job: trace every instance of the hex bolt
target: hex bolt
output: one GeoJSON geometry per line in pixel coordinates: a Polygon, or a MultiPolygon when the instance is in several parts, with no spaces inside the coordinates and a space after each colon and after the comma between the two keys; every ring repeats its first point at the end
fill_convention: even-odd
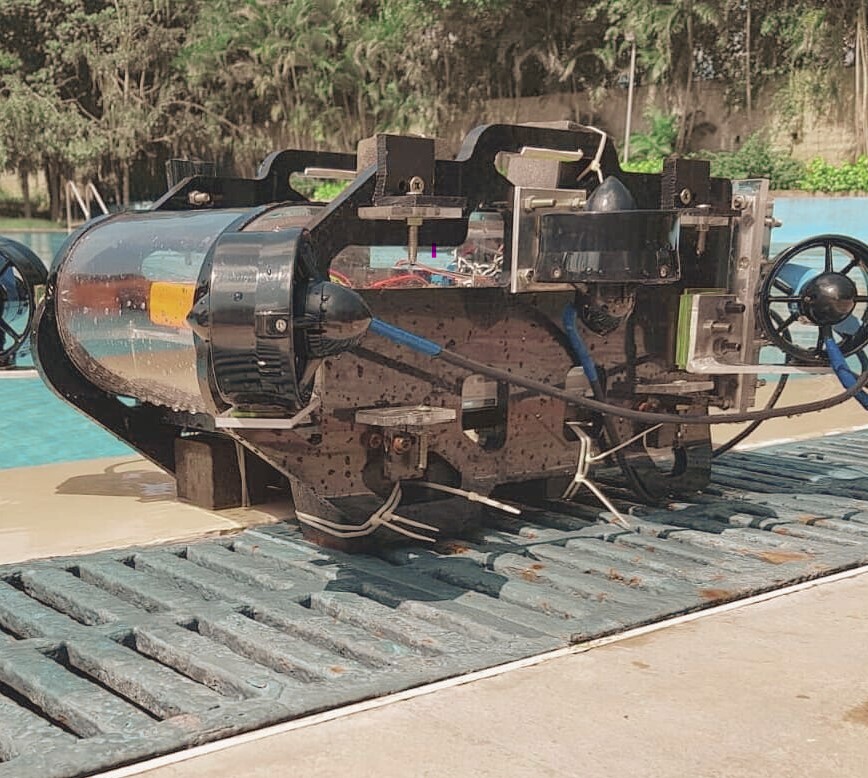
{"type": "Polygon", "coordinates": [[[745,312],[746,308],[744,304],[734,301],[729,301],[725,303],[724,310],[725,314],[741,314],[745,312]]]}
{"type": "Polygon", "coordinates": [[[367,435],[366,444],[369,449],[377,449],[383,446],[383,436],[378,432],[372,432],[367,435]]]}
{"type": "Polygon", "coordinates": [[[200,205],[208,205],[211,201],[211,196],[209,193],[195,190],[188,193],[188,203],[195,206],[200,205]]]}
{"type": "Polygon", "coordinates": [[[412,439],[407,436],[395,436],[393,439],[391,444],[392,452],[398,455],[402,455],[408,453],[412,447],[412,439]]]}
{"type": "Polygon", "coordinates": [[[742,349],[739,343],[720,338],[715,341],[715,348],[720,352],[738,352],[742,349]]]}
{"type": "Polygon", "coordinates": [[[555,208],[559,202],[554,198],[532,196],[526,198],[523,202],[523,206],[528,212],[539,208],[555,208]]]}

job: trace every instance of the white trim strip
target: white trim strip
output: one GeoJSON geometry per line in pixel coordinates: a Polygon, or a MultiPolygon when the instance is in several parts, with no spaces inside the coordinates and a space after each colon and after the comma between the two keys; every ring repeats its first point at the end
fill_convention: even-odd
{"type": "Polygon", "coordinates": [[[35,368],[0,368],[0,379],[31,379],[38,378],[39,374],[35,368]]]}

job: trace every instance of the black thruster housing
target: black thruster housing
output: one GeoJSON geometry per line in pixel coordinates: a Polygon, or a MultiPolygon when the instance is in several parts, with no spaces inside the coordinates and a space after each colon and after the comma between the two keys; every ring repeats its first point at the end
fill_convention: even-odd
{"type": "Polygon", "coordinates": [[[303,295],[310,278],[304,268],[310,269],[310,246],[302,229],[277,232],[235,232],[221,234],[203,265],[189,320],[195,336],[198,377],[203,396],[210,398],[215,414],[231,408],[270,407],[282,410],[296,410],[309,402],[314,370],[302,347],[302,333],[294,322],[297,312],[303,309],[303,295]]]}

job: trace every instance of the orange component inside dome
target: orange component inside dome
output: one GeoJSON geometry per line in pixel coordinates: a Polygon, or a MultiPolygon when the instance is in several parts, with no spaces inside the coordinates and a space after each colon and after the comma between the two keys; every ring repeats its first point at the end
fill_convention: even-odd
{"type": "Polygon", "coordinates": [[[193,284],[174,282],[152,282],[149,298],[149,317],[151,322],[157,325],[180,328],[188,328],[186,318],[192,307],[195,288],[193,284]]]}

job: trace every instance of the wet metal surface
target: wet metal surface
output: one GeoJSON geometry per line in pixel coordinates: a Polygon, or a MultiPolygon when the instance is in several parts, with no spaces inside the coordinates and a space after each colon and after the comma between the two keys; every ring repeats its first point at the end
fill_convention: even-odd
{"type": "Polygon", "coordinates": [[[518,519],[496,517],[473,538],[444,543],[435,550],[416,546],[390,550],[379,557],[345,555],[305,544],[290,525],[275,525],[226,537],[162,547],[135,548],[0,567],[0,776],[82,776],[236,733],[505,662],[809,578],[868,563],[868,433],[855,433],[726,457],[716,465],[713,486],[703,498],[658,510],[634,509],[635,533],[594,522],[595,507],[579,505],[529,509],[518,519]]]}

